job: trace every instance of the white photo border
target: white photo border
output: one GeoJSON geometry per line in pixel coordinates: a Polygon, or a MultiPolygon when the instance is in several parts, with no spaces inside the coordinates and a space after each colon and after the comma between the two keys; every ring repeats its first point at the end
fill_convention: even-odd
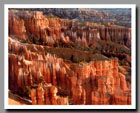
{"type": "Polygon", "coordinates": [[[136,4],[4,4],[4,59],[5,57],[4,62],[4,109],[136,109],[136,4]],[[132,31],[131,53],[131,58],[132,62],[131,69],[131,89],[132,87],[131,94],[131,105],[8,105],[8,8],[131,8],[131,25],[132,31]]]}

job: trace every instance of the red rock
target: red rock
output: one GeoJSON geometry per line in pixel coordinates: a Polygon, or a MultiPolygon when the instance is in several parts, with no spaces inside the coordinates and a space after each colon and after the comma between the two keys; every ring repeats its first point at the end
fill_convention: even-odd
{"type": "Polygon", "coordinates": [[[51,97],[49,93],[49,89],[47,88],[45,88],[45,95],[44,93],[45,103],[47,105],[51,105],[50,98],[51,100],[50,96],[51,97]]]}
{"type": "Polygon", "coordinates": [[[98,105],[99,101],[98,95],[100,94],[97,92],[92,92],[92,105],[98,105]]]}
{"type": "Polygon", "coordinates": [[[40,85],[37,89],[37,104],[42,105],[44,104],[44,91],[40,85]]]}
{"type": "Polygon", "coordinates": [[[119,72],[120,80],[120,88],[124,90],[125,90],[129,89],[127,87],[126,78],[125,80],[125,75],[124,75],[120,73],[119,72]]]}
{"type": "Polygon", "coordinates": [[[36,105],[37,104],[36,95],[36,89],[32,89],[31,91],[31,95],[32,105],[36,105]]]}
{"type": "MultiPolygon", "coordinates": [[[[75,22],[65,20],[56,18],[54,19],[49,19],[44,16],[41,12],[33,12],[29,13],[25,12],[13,12],[9,11],[9,35],[8,40],[9,58],[9,89],[15,92],[19,92],[23,93],[23,89],[27,86],[33,87],[39,84],[38,88],[31,89],[31,99],[33,105],[69,105],[68,96],[73,98],[73,104],[78,105],[110,105],[122,105],[131,104],[131,91],[132,90],[128,89],[127,82],[125,76],[118,71],[118,59],[112,59],[92,61],[86,64],[81,65],[79,64],[74,64],[65,62],[62,58],[58,58],[53,55],[45,52],[49,46],[55,46],[59,45],[59,41],[63,42],[66,45],[76,44],[80,46],[88,48],[89,46],[96,47],[95,39],[102,40],[110,41],[130,47],[131,37],[131,30],[129,29],[118,27],[111,27],[107,28],[103,27],[98,27],[95,29],[91,29],[89,24],[86,29],[79,27],[74,27],[75,22]],[[26,42],[29,39],[31,41],[30,43],[26,42]],[[35,44],[29,44],[34,42],[36,40],[35,44]],[[26,43],[22,43],[21,40],[25,42],[26,43]],[[59,96],[63,94],[63,97],[59,96]],[[47,46],[42,46],[47,44],[47,46]],[[49,85],[45,84],[51,84],[49,85]]],[[[123,58],[126,58],[129,63],[131,60],[129,57],[123,54],[116,54],[114,55],[123,58]]],[[[109,53],[111,56],[115,53],[109,53]]]]}
{"type": "Polygon", "coordinates": [[[68,98],[67,97],[63,97],[57,96],[57,88],[56,88],[53,86],[46,86],[44,87],[40,86],[37,88],[37,96],[35,92],[36,90],[34,89],[31,90],[31,94],[32,104],[43,105],[43,104],[48,105],[67,105],[68,103],[68,98]],[[35,98],[37,100],[37,104],[35,100],[35,98]]]}

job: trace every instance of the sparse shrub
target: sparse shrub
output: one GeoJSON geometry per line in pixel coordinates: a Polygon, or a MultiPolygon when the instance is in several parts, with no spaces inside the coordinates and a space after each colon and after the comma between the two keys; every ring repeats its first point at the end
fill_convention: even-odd
{"type": "Polygon", "coordinates": [[[44,84],[45,82],[43,76],[40,76],[39,81],[40,83],[44,84]]]}
{"type": "Polygon", "coordinates": [[[61,57],[57,54],[54,55],[58,58],[59,58],[61,57]]]}
{"type": "Polygon", "coordinates": [[[32,88],[37,88],[39,84],[35,82],[34,82],[32,86],[32,88]]]}
{"type": "Polygon", "coordinates": [[[126,62],[124,61],[119,61],[119,65],[121,66],[125,66],[126,64],[126,62]]]}
{"type": "Polygon", "coordinates": [[[82,63],[86,63],[86,61],[87,60],[83,59],[79,62],[82,63]]]}
{"type": "Polygon", "coordinates": [[[66,62],[71,62],[73,61],[66,59],[62,59],[66,62]]]}
{"type": "Polygon", "coordinates": [[[25,86],[23,90],[26,97],[30,97],[29,96],[31,92],[31,87],[29,86],[25,86]]]}
{"type": "Polygon", "coordinates": [[[34,42],[35,44],[39,44],[39,38],[38,37],[34,37],[34,42]]]}
{"type": "Polygon", "coordinates": [[[19,49],[19,55],[25,56],[24,55],[23,48],[21,46],[19,49]]]}
{"type": "Polygon", "coordinates": [[[70,45],[69,44],[68,48],[72,49],[74,48],[70,45]]]}
{"type": "Polygon", "coordinates": [[[30,43],[30,40],[28,39],[27,38],[26,43],[30,43]]]}
{"type": "Polygon", "coordinates": [[[77,55],[72,55],[71,57],[71,61],[75,63],[79,63],[80,61],[80,60],[77,55]]]}
{"type": "Polygon", "coordinates": [[[101,52],[101,51],[97,49],[93,49],[92,52],[93,54],[97,53],[100,54],[101,52]]]}
{"type": "Polygon", "coordinates": [[[51,14],[52,15],[46,15],[46,18],[58,18],[58,17],[51,14]]]}

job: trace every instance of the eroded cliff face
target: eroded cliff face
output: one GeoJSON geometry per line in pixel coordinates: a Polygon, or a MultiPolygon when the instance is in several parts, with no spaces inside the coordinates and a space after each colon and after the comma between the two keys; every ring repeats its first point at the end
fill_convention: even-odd
{"type": "Polygon", "coordinates": [[[108,58],[100,54],[93,54],[89,52],[84,52],[79,50],[63,48],[60,52],[65,53],[57,56],[59,47],[66,46],[75,45],[87,47],[96,47],[96,40],[100,40],[111,41],[115,43],[120,43],[123,45],[127,45],[126,42],[130,37],[127,30],[122,28],[119,29],[115,28],[92,28],[88,26],[82,27],[84,26],[77,27],[78,24],[76,22],[57,18],[47,18],[40,12],[21,12],[9,11],[9,35],[8,39],[9,61],[9,89],[18,94],[23,95],[27,94],[28,98],[32,100],[32,104],[43,105],[69,105],[67,104],[82,105],[122,105],[131,104],[131,90],[130,83],[126,82],[126,76],[118,71],[118,58],[108,58]],[[76,59],[75,54],[80,58],[86,60],[79,63],[71,62],[76,59]],[[122,35],[120,41],[116,41],[117,37],[114,33],[115,33],[119,30],[118,35],[122,35]],[[112,37],[115,35],[116,37],[112,37]],[[92,58],[88,57],[91,56],[92,58]],[[64,52],[67,51],[67,53],[64,52]]]}
{"type": "Polygon", "coordinates": [[[17,12],[13,11],[9,11],[9,33],[10,37],[12,35],[24,41],[30,41],[33,43],[48,45],[53,46],[59,46],[57,45],[61,43],[60,42],[65,44],[69,43],[70,45],[75,44],[79,46],[89,47],[93,46],[97,46],[95,44],[95,39],[99,39],[107,41],[112,41],[112,42],[124,45],[130,48],[131,44],[131,29],[129,28],[125,28],[117,26],[106,27],[102,26],[95,26],[89,23],[89,24],[84,26],[74,21],[67,20],[56,18],[47,18],[40,12],[29,12],[21,11],[17,12]]]}

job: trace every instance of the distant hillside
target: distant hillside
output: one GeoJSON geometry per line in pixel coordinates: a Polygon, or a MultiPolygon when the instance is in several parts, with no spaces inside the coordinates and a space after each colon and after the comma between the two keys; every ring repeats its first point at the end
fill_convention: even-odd
{"type": "Polygon", "coordinates": [[[87,8],[44,8],[46,9],[39,8],[25,9],[22,8],[17,10],[23,10],[38,11],[42,11],[45,15],[50,16],[56,16],[60,18],[75,20],[84,22],[87,21],[97,23],[105,24],[109,23],[121,26],[129,27],[130,29],[131,25],[131,9],[121,8],[123,9],[117,8],[109,8],[111,9],[107,8],[106,9],[104,8],[91,8],[93,9],[87,8]]]}
{"type": "Polygon", "coordinates": [[[118,14],[131,15],[131,9],[129,8],[92,8],[93,12],[95,10],[102,11],[114,14],[118,14]]]}

